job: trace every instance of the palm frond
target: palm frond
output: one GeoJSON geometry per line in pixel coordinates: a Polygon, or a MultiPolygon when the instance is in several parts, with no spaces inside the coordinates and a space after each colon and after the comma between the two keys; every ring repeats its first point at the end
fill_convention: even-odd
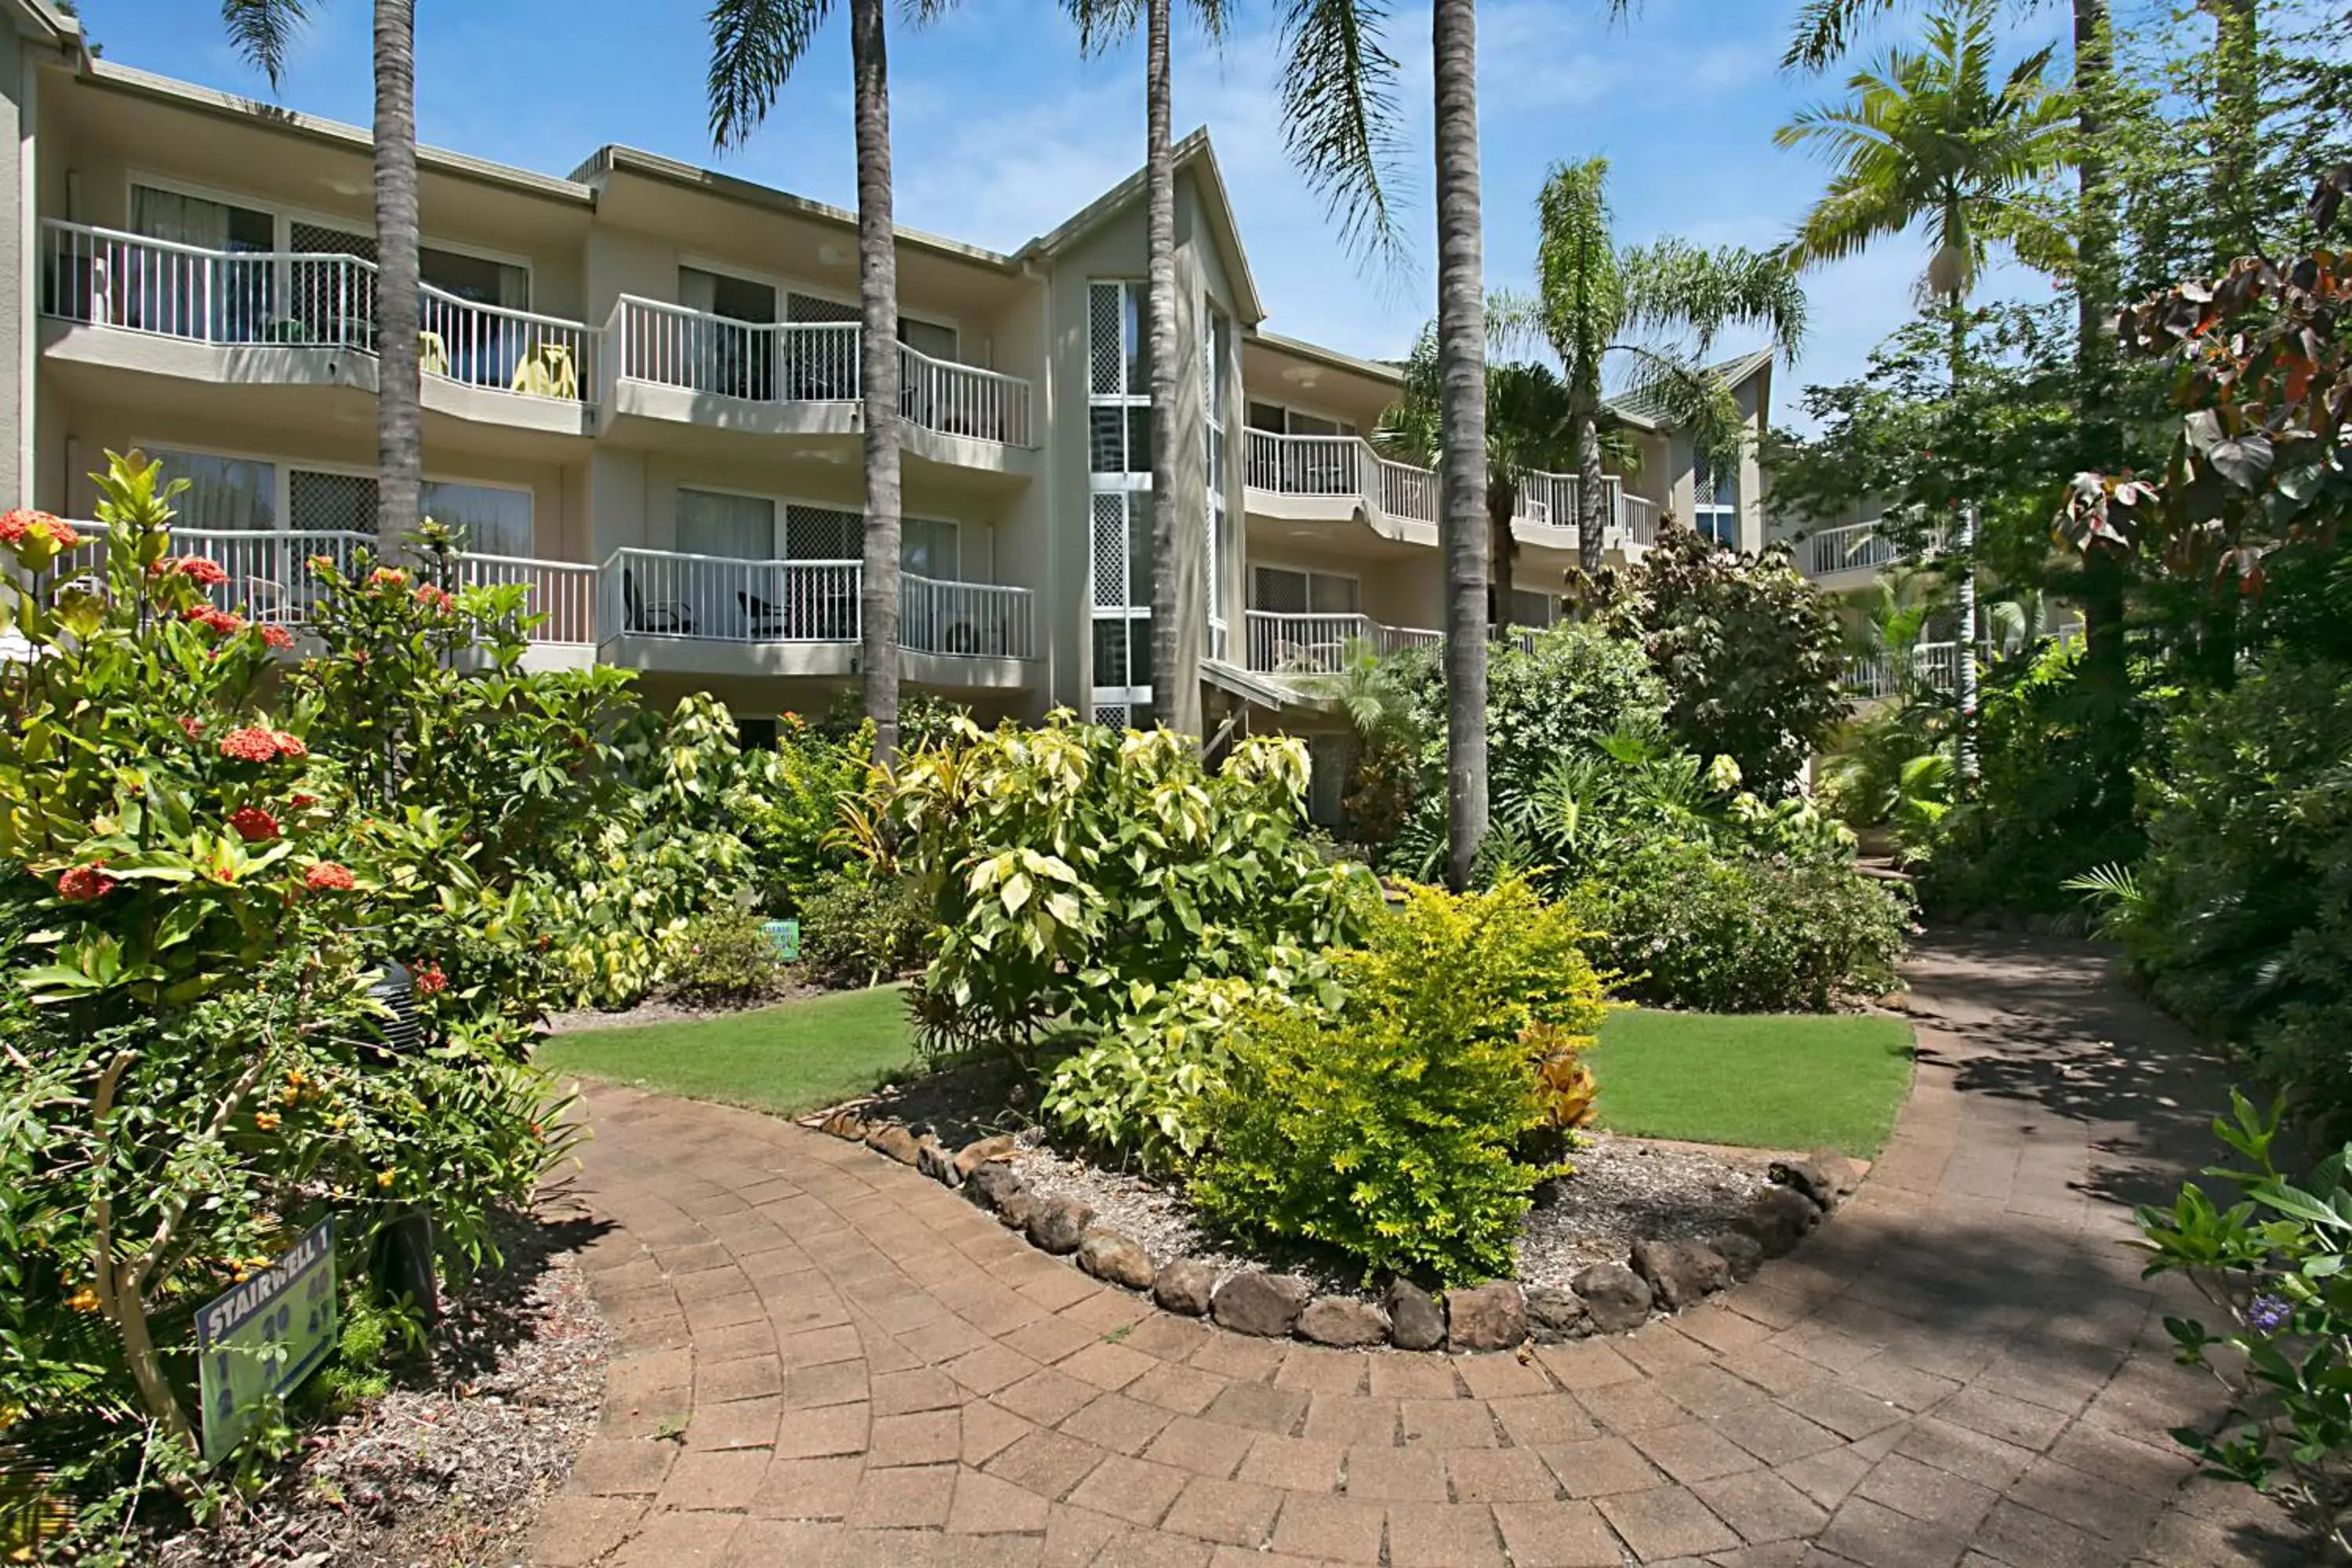
{"type": "Polygon", "coordinates": [[[1588,390],[1598,389],[1601,361],[1622,323],[1625,298],[1605,188],[1607,160],[1593,157],[1577,164],[1554,164],[1538,196],[1538,279],[1545,332],[1571,384],[1588,390]]]}
{"type": "Polygon", "coordinates": [[[828,0],[714,0],[709,14],[711,45],[707,79],[709,127],[714,145],[724,150],[741,146],[761,122],[828,12],[828,0]]]}
{"type": "Polygon", "coordinates": [[[1820,72],[1846,51],[1864,23],[1896,8],[1904,0],[1807,0],[1800,11],[1781,62],[1783,68],[1820,72]]]}
{"type": "Polygon", "coordinates": [[[274,90],[280,86],[289,49],[308,23],[308,0],[221,0],[222,21],[236,51],[250,64],[262,70],[274,90]]]}
{"type": "Polygon", "coordinates": [[[1283,67],[1280,86],[1286,149],[1341,231],[1343,242],[1392,260],[1401,258],[1404,244],[1391,199],[1402,187],[1398,108],[1394,92],[1399,66],[1381,43],[1387,11],[1381,0],[1289,0],[1281,24],[1283,67]]]}
{"type": "Polygon", "coordinates": [[[1768,331],[1787,355],[1801,347],[1806,328],[1806,300],[1801,285],[1782,256],[1739,246],[1725,246],[1710,250],[1673,237],[1623,252],[1620,260],[1626,300],[1624,324],[1628,328],[1686,327],[1702,355],[1728,327],[1748,326],[1768,331]]]}

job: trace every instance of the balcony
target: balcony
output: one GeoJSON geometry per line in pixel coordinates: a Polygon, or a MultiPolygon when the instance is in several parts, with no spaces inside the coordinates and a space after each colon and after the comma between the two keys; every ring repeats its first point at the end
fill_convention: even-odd
{"type": "MultiPolygon", "coordinates": [[[[1295,436],[1252,429],[1245,431],[1244,481],[1253,512],[1294,522],[1361,521],[1378,535],[1395,542],[1433,547],[1437,543],[1438,479],[1431,470],[1384,458],[1361,437],[1295,436]]],[[[1522,546],[1571,552],[1577,550],[1576,476],[1535,471],[1522,481],[1513,531],[1522,546]]],[[[1655,503],[1627,494],[1614,477],[1607,479],[1610,505],[1608,548],[1632,554],[1655,542],[1655,503]]]]}
{"type": "MultiPolygon", "coordinates": [[[[536,665],[611,663],[688,672],[829,676],[852,674],[862,621],[860,562],[750,561],[625,547],[600,565],[477,554],[457,558],[461,586],[524,584],[535,624],[526,632],[536,665]]],[[[901,651],[909,678],[942,686],[1026,685],[1020,663],[1035,658],[1034,594],[1023,588],[940,581],[908,575],[901,577],[901,651]]],[[[232,531],[177,529],[173,536],[180,550],[220,563],[229,581],[210,590],[216,605],[299,631],[323,592],[314,561],[322,557],[348,574],[361,550],[376,551],[374,535],[341,531],[232,531]]]]}
{"type": "Polygon", "coordinates": [[[1944,533],[1939,528],[1929,534],[1924,551],[1908,548],[1885,531],[1880,521],[1820,530],[1803,536],[1796,560],[1807,576],[1832,590],[1859,586],[1887,567],[1932,556],[1945,546],[1944,533]]]}
{"type": "MultiPolygon", "coordinates": [[[[1366,647],[1384,657],[1416,648],[1437,649],[1444,646],[1444,633],[1433,629],[1391,626],[1361,614],[1296,613],[1251,610],[1246,613],[1246,669],[1301,686],[1345,672],[1353,650],[1366,647]]],[[[1501,639],[1523,649],[1530,649],[1540,631],[1511,626],[1501,639]]]]}
{"type": "MultiPolygon", "coordinates": [[[[213,250],[51,219],[43,223],[41,311],[58,325],[45,341],[48,354],[64,362],[226,384],[347,387],[373,395],[378,386],[374,315],[378,267],[350,255],[213,250]]],[[[427,411],[579,435],[589,431],[601,332],[579,322],[471,301],[426,284],[420,287],[420,361],[427,411]]]]}
{"type": "MultiPolygon", "coordinates": [[[[611,406],[620,416],[751,429],[764,434],[855,435],[862,415],[861,327],[855,322],[751,323],[624,294],[616,302],[606,330],[613,347],[611,406]]],[[[900,344],[901,406],[908,451],[938,462],[984,468],[1025,469],[1027,449],[1033,447],[1032,386],[1024,379],[932,357],[900,344]]]]}

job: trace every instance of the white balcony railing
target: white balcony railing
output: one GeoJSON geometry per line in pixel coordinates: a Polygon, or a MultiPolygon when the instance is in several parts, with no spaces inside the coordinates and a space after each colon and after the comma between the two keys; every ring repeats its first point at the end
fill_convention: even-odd
{"type": "MultiPolygon", "coordinates": [[[[311,346],[373,353],[376,265],[350,255],[214,250],[52,219],[44,221],[42,310],[67,321],[215,345],[284,348],[311,346]]],[[[420,362],[424,374],[457,384],[562,401],[592,398],[599,331],[580,322],[467,300],[426,283],[420,289],[420,362]]]]}
{"type": "MultiPolygon", "coordinates": [[[[1249,428],[1245,433],[1244,483],[1250,489],[1284,497],[1350,499],[1388,518],[1434,526],[1438,516],[1438,479],[1431,470],[1381,457],[1365,439],[1352,436],[1298,436],[1249,428]]],[[[1523,477],[1514,517],[1531,525],[1574,531],[1577,525],[1577,476],[1534,471],[1523,477]]],[[[1654,543],[1655,533],[1654,503],[1624,494],[1621,481],[1612,475],[1607,480],[1609,494],[1608,540],[1612,545],[1654,543]]]]}
{"type": "Polygon", "coordinates": [[[919,652],[989,658],[1028,658],[1034,648],[1034,593],[1024,588],[940,581],[902,574],[900,647],[919,652]]]}
{"type": "Polygon", "coordinates": [[[178,553],[212,561],[226,574],[227,581],[207,591],[216,607],[243,614],[257,621],[291,626],[302,625],[322,591],[313,561],[324,557],[348,575],[360,551],[376,551],[374,535],[347,531],[222,531],[174,528],[170,538],[178,553]]]}
{"type": "Polygon", "coordinates": [[[1427,630],[1390,626],[1359,614],[1300,614],[1252,610],[1247,613],[1247,668],[1259,673],[1288,675],[1331,675],[1344,669],[1351,647],[1364,644],[1385,655],[1417,646],[1435,647],[1443,643],[1442,633],[1427,630]]]}
{"type": "Polygon", "coordinates": [[[1804,556],[1806,574],[1816,578],[1842,572],[1879,569],[1898,560],[1903,552],[1893,540],[1881,531],[1875,521],[1838,527],[1817,531],[1806,537],[1804,556]]]}
{"type": "MultiPolygon", "coordinates": [[[[862,396],[861,329],[856,322],[765,323],[742,321],[625,294],[616,302],[609,329],[620,378],[758,403],[855,403],[862,396]]],[[[901,344],[901,416],[922,428],[1018,447],[1032,445],[1031,384],[1022,378],[938,359],[901,344]]]]}
{"type": "Polygon", "coordinates": [[[521,584],[527,587],[526,613],[543,618],[528,632],[531,642],[593,646],[597,641],[597,568],[591,563],[553,562],[525,558],[468,553],[457,558],[456,580],[460,587],[521,584]]]}

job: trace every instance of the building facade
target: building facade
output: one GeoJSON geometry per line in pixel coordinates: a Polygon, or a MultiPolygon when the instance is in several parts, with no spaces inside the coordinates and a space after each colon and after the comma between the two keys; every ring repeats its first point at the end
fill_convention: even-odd
{"type": "MultiPolygon", "coordinates": [[[[1434,476],[1381,456],[1367,439],[1399,391],[1399,371],[1272,333],[1205,134],[1178,148],[1180,669],[1172,682],[1150,668],[1150,431],[1142,330],[1145,230],[1140,173],[1010,254],[905,230],[898,238],[904,425],[903,679],[992,718],[1066,706],[1112,721],[1315,730],[1338,724],[1308,679],[1360,637],[1391,647],[1437,639],[1443,592],[1434,476]]],[[[863,520],[855,216],[625,147],[605,147],[561,179],[431,149],[420,153],[425,510],[464,530],[475,578],[531,584],[538,661],[604,661],[639,669],[648,701],[708,689],[746,721],[822,706],[856,674],[863,520]]],[[[0,396],[18,418],[0,474],[13,500],[86,518],[106,452],[140,448],[190,482],[177,521],[187,548],[221,559],[255,614],[299,620],[310,557],[374,546],[374,251],[367,133],[89,58],[67,20],[36,0],[7,0],[0,81],[21,153],[0,192],[10,211],[0,275],[19,308],[0,317],[0,396]]],[[[1612,556],[1637,555],[1668,510],[1748,549],[1765,536],[1754,465],[1696,488],[1688,447],[1663,425],[1628,416],[1643,462],[1609,481],[1612,556]]],[[[1548,624],[1577,548],[1573,478],[1537,476],[1517,521],[1513,619],[1548,624]]],[[[1769,354],[1743,363],[1737,387],[1760,431],[1770,390],[1769,354]]]]}

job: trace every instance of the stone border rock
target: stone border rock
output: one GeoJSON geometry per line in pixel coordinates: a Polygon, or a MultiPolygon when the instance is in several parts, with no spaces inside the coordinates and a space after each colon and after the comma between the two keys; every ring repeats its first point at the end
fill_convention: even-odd
{"type": "Polygon", "coordinates": [[[1041,1196],[1012,1168],[1015,1142],[1009,1134],[981,1140],[950,1152],[932,1136],[894,1122],[868,1123],[853,1110],[837,1110],[816,1123],[823,1132],[866,1146],[954,1189],[1046,1254],[1065,1256],[1095,1279],[1147,1294],[1164,1311],[1207,1319],[1234,1332],[1345,1348],[1385,1346],[1403,1351],[1498,1351],[1633,1331],[1657,1312],[1675,1313],[1755,1275],[1766,1259],[1786,1255],[1853,1192],[1868,1167],[1828,1150],[1769,1165],[1769,1186],[1756,1194],[1736,1229],[1702,1241],[1646,1239],[1634,1241],[1626,1262],[1591,1265],[1563,1289],[1498,1280],[1444,1292],[1443,1300],[1408,1279],[1394,1279],[1378,1303],[1349,1296],[1314,1296],[1307,1280],[1253,1267],[1224,1274],[1206,1260],[1186,1257],[1158,1262],[1134,1239],[1095,1222],[1094,1209],[1076,1198],[1041,1196]]]}

